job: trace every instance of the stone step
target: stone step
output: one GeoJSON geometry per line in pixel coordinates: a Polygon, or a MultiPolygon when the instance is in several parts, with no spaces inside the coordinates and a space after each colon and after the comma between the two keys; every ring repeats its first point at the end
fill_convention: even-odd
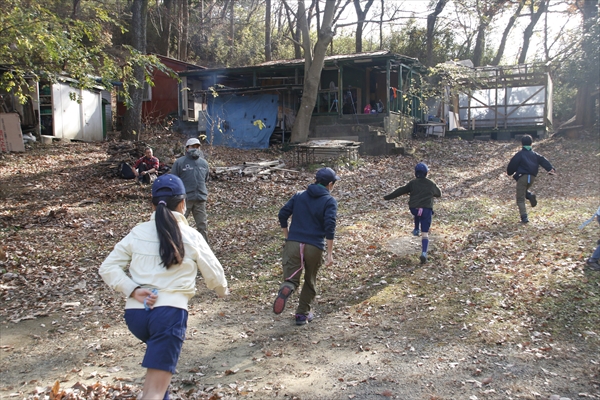
{"type": "Polygon", "coordinates": [[[344,115],[336,121],[339,124],[375,124],[373,125],[379,124],[383,124],[384,118],[382,114],[355,114],[351,115],[344,115]]]}
{"type": "Polygon", "coordinates": [[[347,135],[355,135],[368,134],[371,129],[369,125],[322,125],[315,127],[315,136],[318,137],[340,136],[347,135]]]}
{"type": "Polygon", "coordinates": [[[353,140],[361,143],[359,150],[360,155],[376,155],[403,154],[403,149],[398,150],[395,142],[388,142],[387,136],[383,130],[383,126],[376,126],[382,121],[375,121],[375,125],[367,124],[345,124],[323,125],[316,126],[313,135],[308,138],[313,140],[323,139],[338,140],[341,138],[357,138],[353,140]]]}

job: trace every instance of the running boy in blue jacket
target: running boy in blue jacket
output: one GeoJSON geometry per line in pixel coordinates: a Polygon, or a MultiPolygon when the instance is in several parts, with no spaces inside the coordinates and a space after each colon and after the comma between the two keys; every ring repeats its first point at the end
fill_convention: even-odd
{"type": "Polygon", "coordinates": [[[522,136],[522,150],[516,153],[510,161],[507,167],[507,175],[512,176],[517,181],[516,192],[516,200],[522,223],[529,223],[525,202],[526,199],[530,201],[531,207],[535,207],[537,203],[536,195],[532,193],[528,190],[533,184],[537,176],[540,164],[550,174],[555,174],[555,169],[545,157],[532,150],[532,137],[528,135],[522,136]]]}
{"type": "Polygon", "coordinates": [[[326,266],[333,265],[333,243],[336,226],[337,210],[337,201],[330,193],[336,181],[340,179],[332,168],[322,168],[316,172],[316,182],[308,186],[307,190],[296,193],[279,211],[278,218],[286,241],[282,255],[284,281],[281,285],[273,306],[274,313],[279,314],[283,312],[287,299],[300,284],[300,278],[304,268],[304,281],[295,315],[296,325],[303,325],[313,320],[314,316],[311,311],[311,303],[316,295],[316,276],[322,264],[322,255],[326,245],[326,266]],[[288,219],[292,216],[292,221],[288,229],[288,219]]]}
{"type": "Polygon", "coordinates": [[[432,219],[433,211],[434,197],[441,197],[441,191],[437,185],[431,180],[426,177],[429,171],[428,166],[424,163],[420,162],[415,167],[415,177],[417,177],[388,195],[384,196],[384,200],[390,200],[404,194],[409,194],[409,208],[414,218],[415,229],[411,232],[415,237],[421,234],[422,240],[422,251],[420,256],[420,260],[423,265],[427,260],[428,243],[429,243],[428,235],[432,219]]]}

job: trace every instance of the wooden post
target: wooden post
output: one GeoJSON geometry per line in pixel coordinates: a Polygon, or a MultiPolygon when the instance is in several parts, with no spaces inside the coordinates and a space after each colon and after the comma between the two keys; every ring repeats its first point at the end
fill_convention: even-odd
{"type": "Polygon", "coordinates": [[[391,67],[391,61],[389,58],[386,63],[386,89],[387,87],[386,94],[386,102],[387,114],[389,117],[390,103],[390,97],[391,77],[390,73],[391,67]]]}

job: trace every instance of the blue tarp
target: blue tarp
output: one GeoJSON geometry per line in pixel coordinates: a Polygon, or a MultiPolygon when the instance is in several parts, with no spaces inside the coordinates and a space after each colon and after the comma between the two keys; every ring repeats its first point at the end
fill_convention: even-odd
{"type": "Polygon", "coordinates": [[[218,96],[208,101],[207,114],[207,139],[210,144],[244,149],[268,148],[270,137],[276,127],[278,108],[278,95],[262,94],[260,95],[238,96],[218,96]]]}

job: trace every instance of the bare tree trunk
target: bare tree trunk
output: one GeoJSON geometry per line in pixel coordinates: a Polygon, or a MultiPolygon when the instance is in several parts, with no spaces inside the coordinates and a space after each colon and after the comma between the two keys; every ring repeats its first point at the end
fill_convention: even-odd
{"type": "MultiPolygon", "coordinates": [[[[333,18],[336,5],[336,1],[327,1],[321,22],[321,28],[318,33],[318,38],[314,50],[314,58],[311,54],[310,47],[311,47],[308,26],[305,22],[300,24],[302,28],[305,59],[305,79],[300,107],[292,131],[291,138],[291,142],[296,143],[303,142],[307,140],[309,132],[309,128],[313,110],[316,102],[320,81],[321,74],[327,49],[333,38],[334,33],[332,27],[333,18]]],[[[304,15],[304,8],[303,1],[299,0],[298,5],[298,19],[306,22],[306,18],[302,18],[301,11],[304,15]]]]}
{"type": "Polygon", "coordinates": [[[183,42],[183,7],[182,3],[187,0],[177,0],[177,52],[176,56],[179,60],[182,55],[182,47],[186,45],[183,42]]]}
{"type": "Polygon", "coordinates": [[[309,26],[309,22],[307,18],[303,0],[298,0],[298,26],[300,30],[301,34],[302,44],[302,48],[305,61],[305,74],[304,78],[305,80],[304,84],[306,85],[306,81],[311,64],[313,55],[312,50],[312,45],[309,33],[310,28],[309,26]]]}
{"type": "Polygon", "coordinates": [[[473,63],[475,67],[479,67],[481,64],[485,47],[485,36],[488,25],[487,23],[480,23],[477,30],[477,34],[475,42],[475,47],[473,53],[473,63]]]}
{"type": "Polygon", "coordinates": [[[521,53],[518,60],[518,64],[524,64],[526,60],[528,49],[530,42],[531,37],[535,26],[544,12],[548,4],[548,0],[541,0],[538,6],[538,10],[534,12],[534,2],[531,3],[531,19],[529,24],[524,31],[523,38],[523,44],[522,48],[521,53]]]}
{"type": "Polygon", "coordinates": [[[480,66],[483,60],[483,56],[485,52],[486,38],[486,32],[496,14],[500,11],[508,0],[494,0],[488,3],[488,2],[481,0],[477,0],[477,9],[479,20],[475,45],[473,52],[473,63],[475,67],[480,66]]]}
{"type": "Polygon", "coordinates": [[[73,5],[71,17],[72,19],[76,19],[79,12],[81,0],[73,0],[73,5]]]}
{"type": "Polygon", "coordinates": [[[368,0],[365,4],[364,10],[361,9],[360,0],[354,0],[354,5],[357,17],[357,24],[355,38],[355,53],[362,53],[362,36],[366,18],[368,12],[374,0],[368,0]]]}
{"type": "Polygon", "coordinates": [[[234,43],[235,34],[234,15],[234,0],[230,0],[230,29],[229,36],[230,36],[229,40],[229,44],[231,47],[231,51],[232,51],[234,43]]]}
{"type": "Polygon", "coordinates": [[[294,17],[293,13],[285,1],[284,4],[286,12],[286,16],[292,33],[293,44],[294,48],[294,58],[298,59],[302,58],[302,54],[300,42],[301,38],[301,31],[299,26],[298,17],[296,14],[294,17]]]}
{"type": "Polygon", "coordinates": [[[272,54],[271,53],[271,0],[265,0],[265,6],[266,10],[265,11],[265,61],[271,61],[272,54]]]}
{"type": "Polygon", "coordinates": [[[181,6],[182,8],[182,29],[181,46],[181,50],[179,59],[183,61],[187,61],[188,57],[188,47],[189,41],[188,37],[189,27],[189,7],[188,0],[182,0],[181,6]]]}
{"type": "Polygon", "coordinates": [[[434,12],[428,15],[427,20],[427,31],[426,35],[427,47],[427,66],[432,68],[433,64],[433,50],[434,30],[437,17],[443,10],[448,0],[438,0],[434,12]]]}
{"type": "Polygon", "coordinates": [[[525,4],[525,0],[520,0],[516,10],[509,20],[505,29],[503,33],[499,47],[495,57],[490,64],[497,66],[501,60],[505,49],[506,43],[508,36],[514,25],[514,24],[521,13],[521,11],[525,4]]]}
{"type": "Polygon", "coordinates": [[[296,31],[294,33],[294,40],[295,38],[294,47],[294,55],[295,59],[301,59],[302,57],[302,49],[300,44],[299,44],[301,37],[300,27],[296,27],[296,31]]]}
{"type": "Polygon", "coordinates": [[[383,20],[384,12],[385,0],[381,0],[381,9],[379,25],[379,50],[383,50],[383,20]]]}
{"type": "MultiPolygon", "coordinates": [[[[594,122],[594,110],[595,104],[590,99],[591,92],[595,87],[597,91],[597,84],[598,80],[597,69],[591,68],[586,73],[587,77],[586,82],[578,87],[576,98],[576,124],[589,128],[593,126],[594,122]]],[[[583,6],[583,38],[582,46],[585,59],[592,59],[594,51],[599,51],[592,47],[594,42],[590,37],[590,33],[592,30],[592,25],[598,15],[598,0],[585,0],[583,6]]],[[[587,64],[591,64],[588,60],[587,64]]]]}
{"type": "Polygon", "coordinates": [[[170,40],[172,28],[172,16],[173,0],[163,0],[164,17],[163,17],[161,37],[160,49],[160,53],[170,58],[170,40]]]}
{"type": "MultiPolygon", "coordinates": [[[[143,83],[145,79],[145,70],[143,65],[134,65],[134,78],[140,83],[140,87],[136,88],[133,84],[129,86],[129,94],[131,98],[132,104],[131,108],[127,109],[124,115],[123,126],[121,133],[122,138],[128,140],[138,140],[142,124],[141,125],[143,93],[143,83]]],[[[148,0],[133,0],[132,5],[132,20],[130,28],[132,35],[132,47],[142,54],[146,54],[146,33],[148,4],[148,0]]]]}
{"type": "Polygon", "coordinates": [[[199,24],[200,40],[203,41],[204,39],[204,33],[205,15],[204,0],[200,0],[200,19],[199,24]]]}

